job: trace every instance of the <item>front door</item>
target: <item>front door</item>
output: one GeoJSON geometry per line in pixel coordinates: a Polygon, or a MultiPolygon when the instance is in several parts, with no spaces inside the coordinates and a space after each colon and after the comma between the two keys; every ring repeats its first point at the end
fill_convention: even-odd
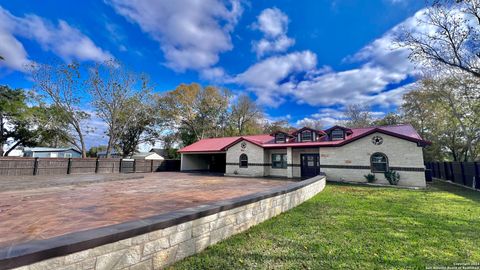
{"type": "Polygon", "coordinates": [[[301,154],[301,177],[304,178],[310,178],[316,176],[320,174],[320,163],[319,154],[301,154]]]}

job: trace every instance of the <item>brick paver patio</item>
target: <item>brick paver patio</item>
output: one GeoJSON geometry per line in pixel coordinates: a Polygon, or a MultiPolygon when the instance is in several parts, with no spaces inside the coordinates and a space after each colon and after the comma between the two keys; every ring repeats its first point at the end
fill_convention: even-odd
{"type": "Polygon", "coordinates": [[[10,182],[8,190],[1,190],[2,183],[0,178],[0,247],[3,247],[33,240],[50,238],[72,232],[96,228],[160,214],[184,208],[237,197],[265,190],[290,183],[289,181],[258,178],[241,178],[194,174],[170,172],[147,174],[135,174],[136,177],[144,175],[139,179],[120,179],[125,175],[112,176],[113,182],[106,177],[93,181],[88,181],[92,176],[76,176],[78,181],[68,180],[68,184],[62,185],[57,178],[50,180],[46,178],[42,180],[47,187],[40,187],[30,179],[18,179],[18,181],[31,181],[33,187],[29,190],[27,185],[20,183],[17,188],[10,182]]]}

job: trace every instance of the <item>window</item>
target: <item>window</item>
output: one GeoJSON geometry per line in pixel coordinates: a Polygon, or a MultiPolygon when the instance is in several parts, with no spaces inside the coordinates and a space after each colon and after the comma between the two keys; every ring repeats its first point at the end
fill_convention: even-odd
{"type": "Polygon", "coordinates": [[[272,168],[287,168],[287,155],[285,154],[272,154],[272,168]]]}
{"type": "Polygon", "coordinates": [[[286,135],[283,133],[277,133],[275,136],[275,142],[278,143],[285,143],[286,141],[286,135]]]}
{"type": "Polygon", "coordinates": [[[245,154],[241,154],[239,160],[239,167],[243,168],[247,168],[248,166],[248,156],[245,154]]]}
{"type": "Polygon", "coordinates": [[[302,143],[304,141],[312,141],[312,132],[310,131],[305,131],[301,133],[301,139],[302,143]]]}
{"type": "Polygon", "coordinates": [[[66,158],[71,158],[72,157],[72,153],[65,153],[64,156],[66,158]]]}
{"type": "Polygon", "coordinates": [[[344,131],[340,129],[335,129],[333,130],[332,130],[331,134],[331,138],[332,142],[334,140],[343,140],[344,138],[344,131]]]}
{"type": "Polygon", "coordinates": [[[388,159],[386,155],[382,153],[375,153],[371,156],[370,160],[371,164],[371,171],[374,172],[387,172],[388,170],[388,159]]]}

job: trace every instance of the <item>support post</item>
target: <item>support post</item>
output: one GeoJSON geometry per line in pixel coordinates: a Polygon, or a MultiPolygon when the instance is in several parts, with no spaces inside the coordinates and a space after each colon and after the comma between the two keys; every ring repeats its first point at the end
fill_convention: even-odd
{"type": "Polygon", "coordinates": [[[293,178],[293,152],[291,147],[287,147],[287,178],[293,178]]]}
{"type": "Polygon", "coordinates": [[[133,162],[133,173],[136,173],[136,159],[134,159],[133,162]]]}
{"type": "Polygon", "coordinates": [[[150,167],[152,173],[153,171],[153,160],[151,160],[151,167],[150,165],[151,169],[150,167]]]}
{"type": "Polygon", "coordinates": [[[122,159],[123,161],[122,157],[119,162],[119,173],[123,172],[122,171],[122,159]]]}

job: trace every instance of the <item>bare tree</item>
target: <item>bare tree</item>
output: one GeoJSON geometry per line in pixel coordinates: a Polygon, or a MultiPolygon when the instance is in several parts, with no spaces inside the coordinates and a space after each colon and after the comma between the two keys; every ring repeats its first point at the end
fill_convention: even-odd
{"type": "Polygon", "coordinates": [[[56,107],[58,111],[57,116],[71,128],[72,136],[68,136],[70,143],[82,151],[82,157],[86,157],[85,133],[86,135],[85,121],[91,116],[81,108],[82,101],[82,97],[81,93],[84,93],[84,81],[81,75],[79,63],[72,63],[70,64],[57,64],[53,65],[41,64],[32,64],[31,69],[31,73],[34,83],[34,88],[56,107]]]}
{"type": "Polygon", "coordinates": [[[359,104],[351,104],[346,107],[344,111],[344,114],[347,119],[344,124],[346,126],[352,128],[367,127],[372,125],[373,118],[370,112],[370,107],[359,104]]]}
{"type": "Polygon", "coordinates": [[[246,95],[242,95],[238,97],[237,102],[232,105],[230,117],[234,130],[235,135],[245,135],[252,132],[249,132],[249,129],[255,129],[250,131],[257,133],[261,131],[261,125],[259,125],[258,120],[263,118],[262,108],[259,106],[246,95]]]}
{"type": "Polygon", "coordinates": [[[480,0],[437,0],[418,18],[416,27],[410,27],[404,31],[404,34],[399,37],[398,44],[411,50],[410,59],[414,62],[432,68],[451,68],[465,72],[476,77],[480,77],[480,0]]]}
{"type": "Polygon", "coordinates": [[[88,90],[92,97],[92,104],[98,117],[104,121],[107,125],[108,142],[105,156],[109,157],[113,148],[131,121],[135,121],[136,114],[132,113],[131,106],[134,106],[133,99],[142,100],[141,96],[145,96],[149,90],[148,82],[145,76],[139,75],[129,71],[120,63],[111,59],[101,64],[97,64],[94,68],[90,69],[90,75],[88,81],[88,90]]]}
{"type": "Polygon", "coordinates": [[[306,127],[317,130],[321,130],[323,126],[322,121],[317,119],[305,118],[307,119],[303,119],[298,122],[297,125],[299,128],[306,127]]]}

